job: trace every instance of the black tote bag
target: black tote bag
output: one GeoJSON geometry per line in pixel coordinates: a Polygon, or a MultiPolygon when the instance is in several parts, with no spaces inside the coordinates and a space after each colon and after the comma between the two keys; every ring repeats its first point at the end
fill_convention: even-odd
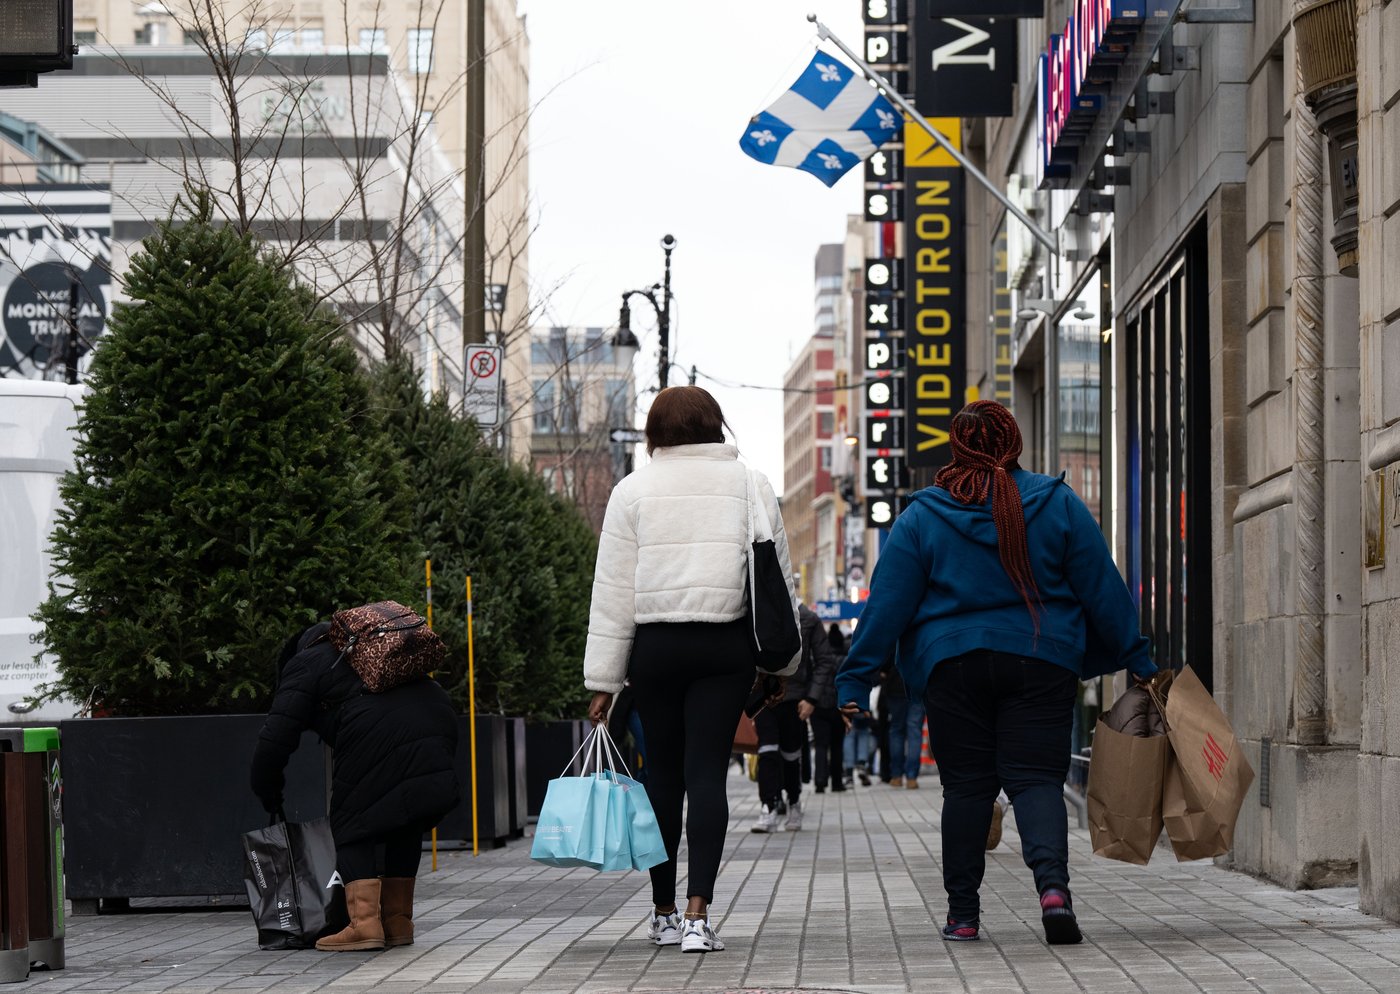
{"type": "Polygon", "coordinates": [[[304,823],[289,823],[280,817],[270,825],[242,836],[245,859],[245,883],[258,933],[258,947],[265,950],[303,949],[313,947],[317,939],[340,930],[348,924],[343,887],[336,870],[335,846],[328,821],[323,818],[304,823]]]}
{"type": "Polygon", "coordinates": [[[747,587],[749,609],[758,669],[771,673],[785,669],[802,649],[800,630],[788,581],[778,555],[766,509],[758,502],[752,471],[748,471],[749,538],[750,542],[747,587]]]}

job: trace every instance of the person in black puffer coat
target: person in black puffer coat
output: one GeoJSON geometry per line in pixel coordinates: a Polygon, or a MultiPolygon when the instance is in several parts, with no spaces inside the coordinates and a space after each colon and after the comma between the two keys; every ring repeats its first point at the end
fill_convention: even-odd
{"type": "Polygon", "coordinates": [[[413,943],[412,904],[423,834],[437,824],[460,800],[460,787],[455,770],[457,715],[444,689],[435,681],[426,677],[377,694],[369,692],[353,668],[326,638],[330,623],[320,623],[290,639],[280,654],[278,686],[252,759],[251,787],[269,813],[281,810],[285,768],[304,731],[311,728],[333,751],[332,791],[329,818],[337,849],[337,869],[344,884],[351,923],[344,931],[317,941],[321,950],[368,950],[413,943]],[[382,858],[383,879],[376,875],[382,858]]]}

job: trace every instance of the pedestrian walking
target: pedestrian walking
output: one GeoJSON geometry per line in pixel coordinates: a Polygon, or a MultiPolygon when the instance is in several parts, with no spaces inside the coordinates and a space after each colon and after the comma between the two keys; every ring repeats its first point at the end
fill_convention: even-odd
{"type": "Polygon", "coordinates": [[[425,677],[373,694],[329,640],[330,622],[310,627],[286,643],[278,659],[278,686],[252,756],[251,787],[270,814],[282,809],[285,767],[305,731],[312,730],[334,751],[329,819],[336,848],[337,871],[343,883],[350,923],[342,932],[317,940],[316,948],[325,951],[372,950],[414,942],[413,900],[424,835],[460,802],[461,792],[456,772],[457,715],[446,692],[435,680],[425,677]]]}
{"type": "MultiPolygon", "coordinates": [[[[651,869],[653,907],[647,936],[659,946],[680,945],[684,952],[712,952],[725,948],[708,916],[728,822],[726,778],[738,718],[756,683],[756,656],[747,598],[750,492],[755,512],[768,515],[780,565],[789,579],[792,567],[775,493],[762,474],[749,471],[724,439],[725,424],[720,406],[704,388],[688,386],[663,389],[653,402],[644,428],[651,462],[623,479],[610,495],[599,545],[584,666],[585,687],[595,692],[588,713],[593,722],[605,720],[614,695],[629,681],[644,730],[649,770],[647,788],[670,859],[651,869]],[[676,905],[677,855],[684,821],[689,852],[687,903],[683,918],[676,905]]],[[[798,658],[781,675],[796,671],[798,658]]]]}
{"type": "Polygon", "coordinates": [[[813,706],[810,721],[815,752],[814,765],[814,791],[822,794],[829,784],[833,792],[845,792],[844,771],[844,752],[845,724],[836,705],[835,674],[846,654],[847,641],[839,625],[832,622],[825,637],[834,660],[830,675],[826,680],[816,675],[809,687],[809,700],[813,706]]]}
{"type": "Polygon", "coordinates": [[[894,659],[890,660],[881,670],[880,684],[882,700],[886,702],[888,725],[889,786],[897,788],[917,789],[922,763],[925,708],[922,698],[909,696],[894,659]]]}
{"type": "Polygon", "coordinates": [[[800,757],[802,745],[808,736],[808,720],[816,711],[816,700],[824,686],[833,686],[837,660],[831,650],[819,618],[804,603],[798,606],[802,648],[798,669],[787,680],[782,700],[761,710],[754,719],[758,737],[758,786],[761,808],[751,832],[770,833],[778,829],[780,803],[786,798],[785,831],[799,831],[802,825],[800,757]]]}
{"type": "Polygon", "coordinates": [[[1047,941],[1055,944],[1081,941],[1069,890],[1067,818],[1061,792],[1070,762],[1070,732],[1079,679],[1125,668],[1140,680],[1155,672],[1131,596],[1111,557],[1098,523],[1062,478],[1021,470],[1022,435],[1010,410],[989,400],[963,407],[950,426],[951,460],[896,521],[872,578],[871,593],[836,688],[846,714],[865,712],[870,687],[898,641],[898,666],[912,696],[923,697],[943,788],[942,843],[944,882],[949,901],[945,940],[979,938],[979,893],[995,802],[1003,787],[1014,808],[1024,859],[1034,876],[1047,941]]]}

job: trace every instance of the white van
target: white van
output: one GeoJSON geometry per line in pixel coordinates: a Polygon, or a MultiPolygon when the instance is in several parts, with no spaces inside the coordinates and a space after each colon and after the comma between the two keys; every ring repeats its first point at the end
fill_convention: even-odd
{"type": "Polygon", "coordinates": [[[56,677],[52,656],[35,657],[39,647],[30,640],[40,627],[31,617],[46,597],[51,571],[49,544],[60,503],[58,487],[62,474],[74,466],[75,428],[84,388],[45,381],[0,378],[0,726],[46,724],[74,716],[75,704],[59,700],[34,706],[35,688],[56,677]]]}

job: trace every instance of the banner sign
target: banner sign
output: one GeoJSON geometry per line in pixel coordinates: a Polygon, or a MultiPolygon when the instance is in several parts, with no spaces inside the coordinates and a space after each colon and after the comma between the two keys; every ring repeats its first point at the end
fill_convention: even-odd
{"type": "Polygon", "coordinates": [[[881,148],[867,159],[864,166],[866,185],[880,187],[899,183],[902,179],[902,147],[881,148]]]}
{"type": "Polygon", "coordinates": [[[1007,221],[1003,220],[993,246],[993,291],[992,314],[993,335],[991,368],[993,372],[993,399],[1004,406],[1011,407],[1013,400],[1013,374],[1014,366],[1012,353],[1013,319],[1009,281],[1007,221]]]}
{"type": "Polygon", "coordinates": [[[903,199],[899,190],[866,190],[864,200],[864,220],[874,222],[902,220],[901,204],[903,199]]]}
{"type": "Polygon", "coordinates": [[[877,70],[909,63],[909,41],[907,31],[890,28],[870,26],[866,28],[864,60],[877,70]]]}
{"type": "Polygon", "coordinates": [[[62,377],[71,327],[69,311],[73,285],[78,287],[77,331],[79,355],[88,353],[104,329],[111,302],[111,193],[105,184],[42,184],[31,186],[0,186],[0,320],[0,374],[37,379],[62,377]]]}
{"type": "Polygon", "coordinates": [[[968,16],[964,17],[938,17],[929,12],[934,0],[915,0],[915,11],[912,67],[915,107],[926,116],[1005,117],[1015,114],[1015,85],[1017,81],[1017,47],[1016,20],[1009,17],[968,16]]]}
{"type": "MultiPolygon", "coordinates": [[[[907,212],[905,234],[907,276],[906,375],[907,463],[912,468],[937,468],[950,461],[949,431],[953,417],[965,402],[967,376],[965,209],[965,174],[953,157],[935,146],[916,163],[912,157],[906,162],[907,212]]],[[[960,122],[956,119],[937,119],[930,123],[960,147],[960,122]]],[[[906,125],[906,147],[911,139],[910,130],[922,130],[916,125],[906,125]]]]}
{"type": "Polygon", "coordinates": [[[815,601],[814,612],[822,622],[829,622],[856,619],[860,617],[864,606],[864,601],[836,600],[815,601]]]}
{"type": "Polygon", "coordinates": [[[886,335],[904,328],[904,299],[891,293],[866,293],[865,298],[865,327],[867,331],[886,335]]]}
{"type": "Polygon", "coordinates": [[[898,259],[870,258],[865,260],[865,288],[868,293],[897,292],[902,289],[902,278],[898,259]]]}
{"type": "Polygon", "coordinates": [[[908,479],[900,456],[877,454],[866,457],[866,493],[879,492],[889,492],[908,487],[908,479]]]}
{"type": "Polygon", "coordinates": [[[1051,35],[1038,63],[1038,135],[1043,186],[1076,184],[1102,148],[1165,32],[1169,29],[1182,0],[1074,0],[1062,33],[1051,35]]]}

